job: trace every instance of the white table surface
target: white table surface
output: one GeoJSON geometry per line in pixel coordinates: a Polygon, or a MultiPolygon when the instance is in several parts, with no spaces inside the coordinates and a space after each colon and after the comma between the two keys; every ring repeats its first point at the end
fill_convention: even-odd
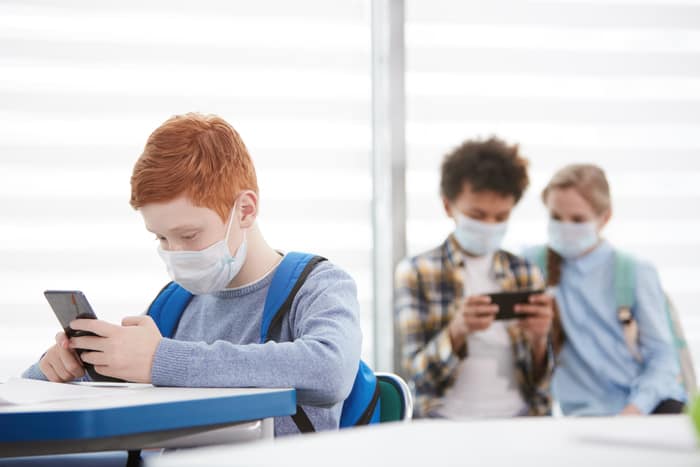
{"type": "Polygon", "coordinates": [[[686,416],[655,416],[649,417],[585,418],[532,418],[455,422],[440,420],[422,420],[409,423],[393,423],[326,433],[297,436],[230,447],[204,448],[164,455],[147,461],[148,467],[171,467],[196,465],[219,466],[330,466],[386,465],[438,467],[456,465],[521,467],[526,466],[557,466],[632,467],[653,466],[663,467],[700,466],[700,449],[690,421],[686,416]]]}

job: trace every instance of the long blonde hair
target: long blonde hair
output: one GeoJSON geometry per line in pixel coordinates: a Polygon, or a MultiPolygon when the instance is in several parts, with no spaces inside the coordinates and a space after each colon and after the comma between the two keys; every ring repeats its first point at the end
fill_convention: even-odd
{"type": "Polygon", "coordinates": [[[546,204],[548,194],[554,189],[565,189],[572,188],[589,203],[597,214],[603,214],[611,208],[611,198],[609,185],[604,172],[600,167],[592,164],[572,164],[565,167],[556,172],[542,193],[542,201],[546,204]]]}

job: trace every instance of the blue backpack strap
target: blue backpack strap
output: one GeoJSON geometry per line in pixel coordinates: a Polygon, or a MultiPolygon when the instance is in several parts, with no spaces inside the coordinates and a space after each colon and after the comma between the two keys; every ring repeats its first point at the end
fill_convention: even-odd
{"type": "Polygon", "coordinates": [[[312,270],[317,264],[325,260],[325,258],[305,253],[289,252],[284,257],[276,269],[267,294],[264,306],[260,334],[260,343],[263,343],[269,339],[269,333],[279,322],[286,313],[290,311],[293,300],[297,293],[312,270]]]}
{"type": "MultiPolygon", "coordinates": [[[[285,255],[275,271],[265,301],[261,325],[259,342],[263,343],[270,339],[270,330],[275,328],[284,316],[290,311],[293,300],[299,290],[314,267],[326,258],[304,253],[290,252],[285,255]]],[[[297,412],[291,417],[301,433],[315,432],[313,424],[301,406],[297,404],[297,412]]]]}
{"type": "Polygon", "coordinates": [[[161,290],[149,307],[147,313],[155,322],[162,336],[169,338],[173,336],[183,312],[194,296],[175,282],[170,282],[161,290]]]}

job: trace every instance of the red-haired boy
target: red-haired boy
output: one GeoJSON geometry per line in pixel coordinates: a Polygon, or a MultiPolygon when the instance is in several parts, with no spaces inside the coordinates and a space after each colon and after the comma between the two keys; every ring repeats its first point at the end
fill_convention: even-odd
{"type": "MultiPolygon", "coordinates": [[[[274,341],[258,344],[263,305],[275,270],[283,256],[267,244],[257,224],[259,196],[255,170],[249,154],[238,133],[220,117],[188,113],[168,120],[151,134],[131,178],[131,205],[142,214],[146,228],[157,237],[159,252],[173,281],[195,295],[183,313],[172,338],[163,337],[150,316],[125,317],[120,326],[97,320],[75,320],[70,327],[94,333],[100,337],[75,337],[69,340],[62,331],[40,361],[25,372],[24,377],[63,381],[84,377],[84,370],[74,349],[90,349],[79,357],[102,375],[163,386],[218,387],[295,387],[298,399],[316,430],[338,428],[343,399],[350,393],[359,364],[361,340],[356,285],[350,276],[326,260],[318,264],[298,291],[288,314],[282,320],[274,341]]],[[[299,432],[288,416],[274,420],[276,435],[299,432]]]]}

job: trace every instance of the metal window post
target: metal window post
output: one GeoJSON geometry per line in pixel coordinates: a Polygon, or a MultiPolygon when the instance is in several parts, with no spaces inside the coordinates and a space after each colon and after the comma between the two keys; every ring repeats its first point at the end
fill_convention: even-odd
{"type": "Polygon", "coordinates": [[[376,370],[393,371],[396,366],[394,349],[393,284],[394,270],[397,264],[406,255],[405,156],[405,99],[404,76],[405,71],[404,16],[405,5],[403,0],[371,0],[372,60],[373,201],[373,278],[374,300],[374,365],[376,370]]]}

